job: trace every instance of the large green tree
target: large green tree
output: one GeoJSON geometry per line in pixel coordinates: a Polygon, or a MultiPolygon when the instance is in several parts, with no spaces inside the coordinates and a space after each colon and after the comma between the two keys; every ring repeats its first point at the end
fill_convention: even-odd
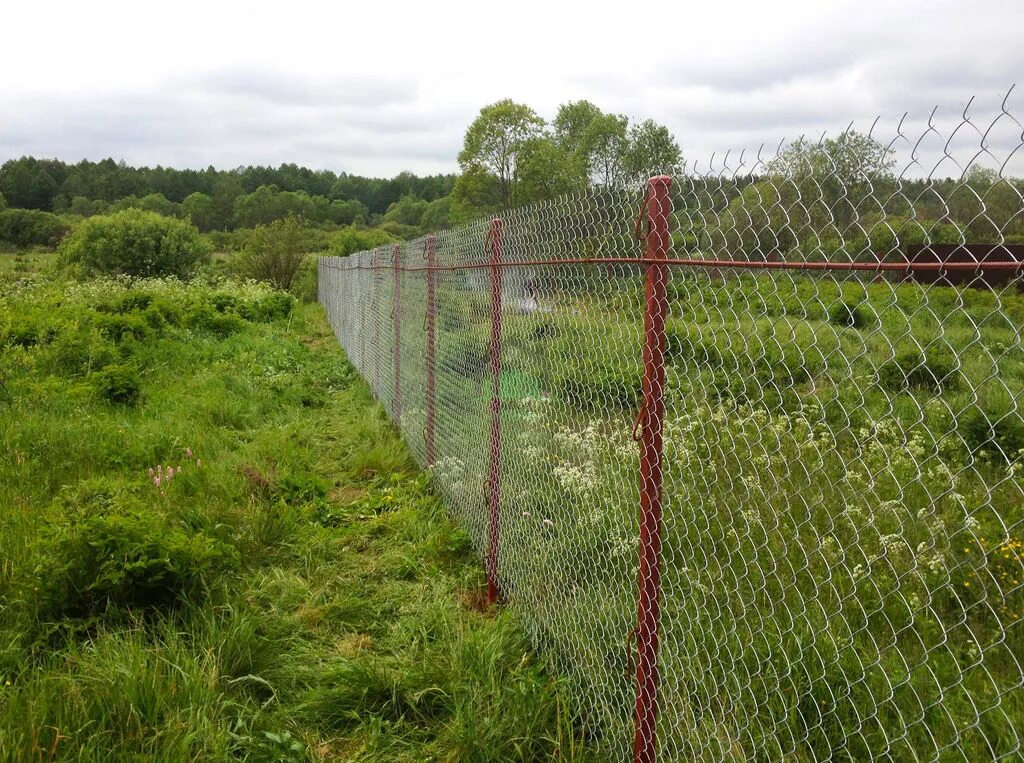
{"type": "Polygon", "coordinates": [[[676,140],[667,127],[649,119],[630,128],[629,143],[624,162],[626,178],[630,181],[642,182],[654,174],[680,174],[683,170],[682,152],[676,140]]]}
{"type": "Polygon", "coordinates": [[[484,212],[507,208],[514,203],[519,178],[519,160],[521,152],[531,141],[541,137],[545,126],[544,120],[529,106],[506,99],[482,108],[467,130],[458,159],[463,174],[456,183],[455,192],[456,201],[464,212],[484,212]]]}

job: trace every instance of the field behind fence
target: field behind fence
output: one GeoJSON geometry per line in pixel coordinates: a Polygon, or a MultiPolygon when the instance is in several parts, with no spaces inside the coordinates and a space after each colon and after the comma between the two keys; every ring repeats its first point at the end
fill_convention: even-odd
{"type": "Polygon", "coordinates": [[[613,760],[1018,760],[1024,750],[1024,526],[1024,297],[1018,288],[1024,257],[1024,184],[1010,175],[1024,148],[1021,124],[1005,104],[983,120],[967,113],[944,132],[933,121],[913,137],[901,126],[892,141],[852,133],[661,177],[630,190],[599,188],[433,236],[319,263],[319,293],[341,345],[390,414],[485,560],[492,597],[506,602],[566,688],[577,726],[593,747],[613,760]]]}

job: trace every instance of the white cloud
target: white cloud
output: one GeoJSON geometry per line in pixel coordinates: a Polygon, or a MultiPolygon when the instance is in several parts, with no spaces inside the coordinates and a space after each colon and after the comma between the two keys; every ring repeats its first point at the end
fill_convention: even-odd
{"type": "MultiPolygon", "coordinates": [[[[366,174],[391,175],[406,168],[421,172],[453,171],[462,133],[480,106],[506,96],[525,101],[550,118],[559,103],[585,97],[607,109],[667,123],[691,160],[706,161],[711,152],[776,144],[782,138],[839,131],[852,122],[863,130],[882,114],[878,128],[890,136],[905,110],[907,136],[920,134],[933,105],[953,121],[972,94],[980,97],[974,112],[987,123],[1008,87],[1024,75],[1024,48],[1017,39],[1024,26],[1024,3],[999,1],[809,2],[687,4],[670,2],[607,6],[525,0],[512,4],[448,3],[329,4],[298,0],[289,3],[180,1],[168,7],[124,2],[17,4],[5,9],[0,84],[0,160],[24,154],[77,159],[110,156],[130,162],[182,166],[296,163],[366,174]]],[[[1011,148],[1021,138],[1007,122],[993,131],[993,153],[1011,148]]]]}

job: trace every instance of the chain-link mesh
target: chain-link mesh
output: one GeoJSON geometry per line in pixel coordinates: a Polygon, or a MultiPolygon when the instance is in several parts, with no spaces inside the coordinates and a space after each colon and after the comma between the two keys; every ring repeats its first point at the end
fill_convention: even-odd
{"type": "Polygon", "coordinates": [[[792,144],[753,162],[740,158],[674,177],[663,207],[643,192],[605,189],[510,211],[497,227],[489,221],[343,258],[320,259],[320,296],[342,345],[400,428],[486,562],[498,588],[570,694],[577,731],[611,760],[656,752],[663,760],[980,760],[1021,758],[1024,717],[1022,626],[1024,567],[1024,306],[1018,262],[1024,261],[1024,186],[1009,173],[1024,147],[1021,125],[1005,104],[989,121],[965,116],[943,132],[933,118],[915,140],[902,124],[891,142],[847,132],[835,139],[792,144]],[[655,672],[641,665],[645,648],[656,654],[655,672]]]}

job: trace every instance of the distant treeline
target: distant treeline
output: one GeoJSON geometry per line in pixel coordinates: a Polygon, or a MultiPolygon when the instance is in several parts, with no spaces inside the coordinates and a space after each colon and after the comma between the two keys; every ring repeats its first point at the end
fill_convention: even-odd
{"type": "Polygon", "coordinates": [[[425,213],[432,228],[447,224],[447,201],[455,182],[456,175],[436,175],[420,177],[406,171],[391,179],[370,178],[285,164],[277,168],[252,166],[229,170],[134,167],[109,159],[68,164],[60,160],[25,157],[5,162],[0,168],[0,206],[78,215],[85,217],[131,206],[176,216],[189,216],[201,230],[226,230],[263,224],[293,212],[310,221],[342,225],[373,221],[405,198],[403,219],[395,221],[407,225],[419,225],[425,213]]]}

